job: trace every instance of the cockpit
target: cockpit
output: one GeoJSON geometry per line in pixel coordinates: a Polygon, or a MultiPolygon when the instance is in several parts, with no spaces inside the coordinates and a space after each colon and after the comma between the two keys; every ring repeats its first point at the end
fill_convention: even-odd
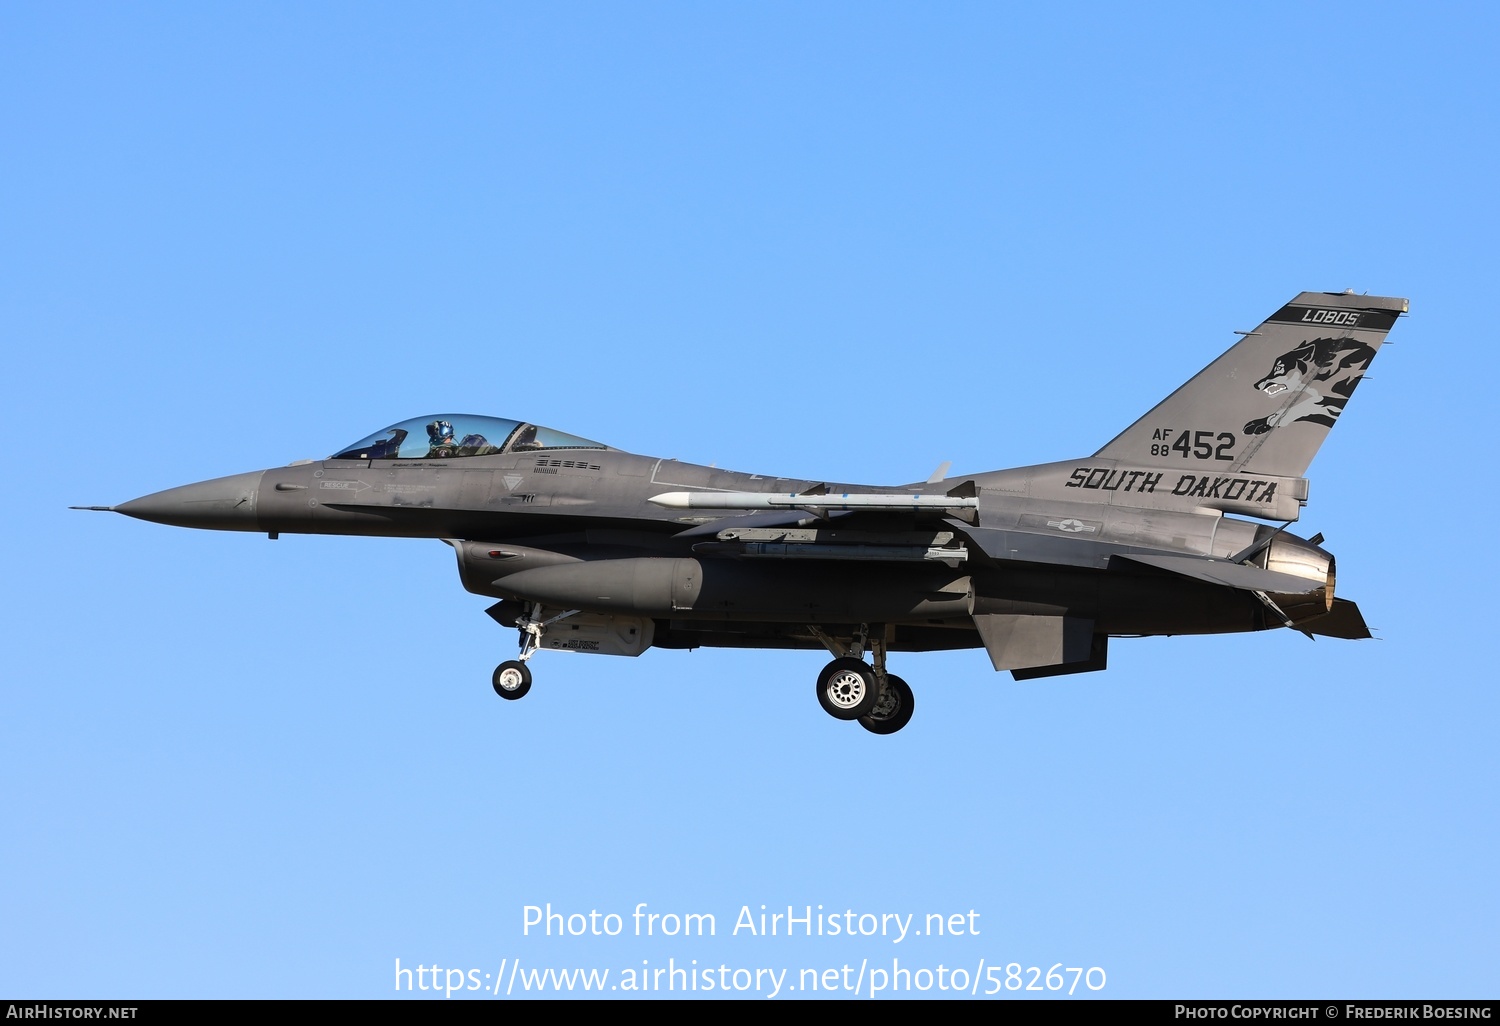
{"type": "Polygon", "coordinates": [[[331,459],[372,460],[405,460],[442,459],[554,449],[606,449],[604,444],[533,424],[485,416],[445,414],[415,418],[385,428],[337,452],[331,459]]]}

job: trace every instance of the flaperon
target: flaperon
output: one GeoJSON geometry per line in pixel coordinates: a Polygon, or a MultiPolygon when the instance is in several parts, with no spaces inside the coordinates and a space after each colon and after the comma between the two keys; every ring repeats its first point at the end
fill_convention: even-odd
{"type": "Polygon", "coordinates": [[[1302,293],[1093,455],[1056,463],[952,476],[892,488],[745,474],[634,454],[535,424],[486,416],[444,414],[415,418],[374,433],[325,459],[186,485],[102,509],[164,524],[226,530],[437,538],[452,544],[466,589],[498,600],[487,612],[502,625],[519,628],[520,653],[494,670],[493,687],[503,698],[518,699],[531,689],[530,657],[542,649],[636,656],[650,648],[734,647],[827,649],[834,657],[817,677],[816,694],[826,712],[880,734],[900,730],[912,717],[913,691],[887,668],[888,653],[983,647],[995,667],[1022,679],[1104,669],[1110,636],[1238,632],[1287,627],[1312,635],[1354,639],[1370,636],[1357,606],[1335,596],[1335,563],[1317,535],[1307,541],[1284,530],[1308,499],[1306,470],[1407,301],[1348,293],[1302,293]]]}

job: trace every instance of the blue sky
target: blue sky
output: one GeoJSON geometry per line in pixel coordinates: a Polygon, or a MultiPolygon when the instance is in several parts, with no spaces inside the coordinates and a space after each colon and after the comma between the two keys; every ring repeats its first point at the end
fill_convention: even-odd
{"type": "Polygon", "coordinates": [[[1497,361],[1484,319],[1496,282],[1495,10],[1485,5],[1015,6],[984,4],[11,4],[0,10],[0,322],[13,453],[4,509],[6,673],[0,716],[0,992],[27,997],[380,997],[396,995],[395,963],[476,970],[639,967],[858,968],[1100,967],[1111,997],[1495,996],[1497,787],[1491,394],[1497,361]],[[1413,301],[1317,462],[1300,533],[1321,531],[1380,642],[1309,641],[1293,633],[1117,641],[1108,672],[1017,684],[976,651],[902,656],[892,666],[916,688],[916,719],[890,739],[833,722],[813,701],[817,653],[652,651],[635,660],[543,653],[527,700],[501,704],[487,678],[515,644],[459,585],[451,552],[438,542],[199,533],[64,509],[331,453],[385,424],[441,409],[529,420],[644,453],[792,477],[888,483],[1090,454],[1299,290],[1350,288],[1413,301]],[[883,914],[977,913],[977,936],[769,938],[731,932],[741,907],[883,914]],[[525,907],[626,916],[619,937],[526,935],[525,907]],[[634,937],[629,913],[713,914],[714,937],[634,937]]]}

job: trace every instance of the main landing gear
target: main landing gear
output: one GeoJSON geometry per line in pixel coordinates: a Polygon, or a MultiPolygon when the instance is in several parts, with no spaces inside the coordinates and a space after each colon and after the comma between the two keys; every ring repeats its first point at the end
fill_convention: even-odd
{"type": "Polygon", "coordinates": [[[835,657],[819,674],[816,687],[817,698],[824,711],[839,720],[857,720],[865,729],[877,734],[890,734],[900,730],[910,721],[914,707],[914,697],[911,689],[903,679],[886,673],[886,640],[882,626],[871,639],[867,626],[862,624],[849,645],[829,636],[816,626],[809,629],[835,657]],[[863,655],[866,646],[872,652],[873,666],[865,662],[863,655]]]}
{"type": "Polygon", "coordinates": [[[516,620],[516,625],[519,629],[521,649],[517,659],[504,661],[497,666],[492,676],[492,685],[497,695],[506,700],[518,700],[528,693],[532,684],[532,675],[527,663],[539,648],[543,633],[548,626],[575,614],[579,610],[570,610],[544,621],[540,619],[542,607],[539,603],[531,604],[527,614],[516,620]]]}

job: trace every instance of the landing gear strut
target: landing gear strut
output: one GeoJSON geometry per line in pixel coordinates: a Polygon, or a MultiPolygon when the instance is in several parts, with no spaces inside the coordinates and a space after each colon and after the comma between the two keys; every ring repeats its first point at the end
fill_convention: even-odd
{"type": "Polygon", "coordinates": [[[848,645],[824,633],[819,627],[809,627],[810,631],[835,657],[818,676],[816,689],[817,697],[823,709],[838,720],[857,720],[868,730],[877,734],[889,734],[897,732],[910,721],[914,706],[913,693],[905,681],[886,672],[886,653],[887,643],[884,625],[877,625],[874,634],[862,623],[848,645]],[[871,650],[874,666],[866,663],[863,657],[866,646],[871,650]]]}
{"type": "Polygon", "coordinates": [[[517,619],[516,625],[520,632],[521,649],[517,659],[503,662],[497,666],[492,676],[492,685],[497,695],[504,699],[515,700],[522,698],[529,692],[532,682],[532,675],[526,663],[539,649],[542,636],[547,627],[578,612],[578,610],[569,610],[544,621],[541,618],[543,608],[540,603],[533,603],[525,615],[517,619]]]}

